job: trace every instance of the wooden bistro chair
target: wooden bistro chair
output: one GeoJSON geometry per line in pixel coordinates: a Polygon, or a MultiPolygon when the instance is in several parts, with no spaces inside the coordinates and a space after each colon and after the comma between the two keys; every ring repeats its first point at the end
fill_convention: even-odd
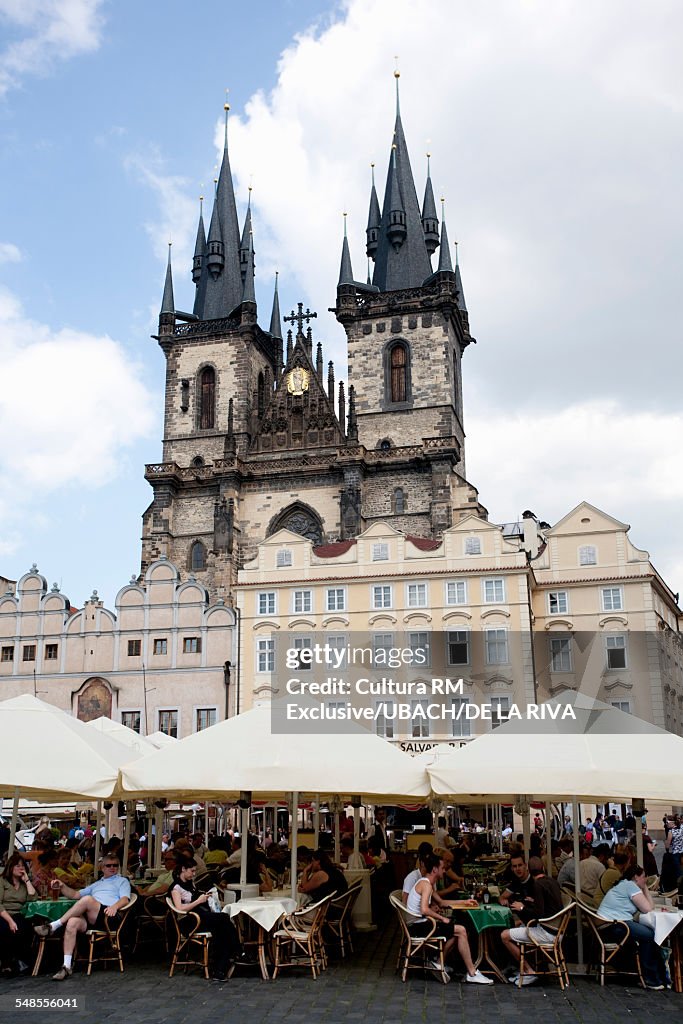
{"type": "Polygon", "coordinates": [[[540,919],[535,923],[541,926],[547,926],[548,932],[554,932],[553,942],[538,942],[530,936],[528,941],[520,944],[520,968],[518,984],[521,988],[525,964],[531,956],[535,961],[536,969],[543,967],[549,967],[557,974],[562,990],[569,985],[569,977],[563,950],[563,939],[575,906],[573,902],[567,905],[558,913],[548,918],[540,919]]]}
{"type": "Polygon", "coordinates": [[[104,917],[104,929],[88,928],[85,934],[88,945],[88,958],[87,975],[90,976],[94,963],[106,963],[113,962],[118,963],[120,972],[124,971],[121,942],[122,934],[131,911],[138,898],[137,894],[132,894],[129,898],[128,904],[118,911],[118,922],[110,925],[110,918],[104,917]]]}
{"type": "Polygon", "coordinates": [[[362,882],[358,882],[349,888],[346,892],[331,900],[325,927],[332,937],[332,941],[340,947],[341,958],[346,958],[347,948],[352,954],[353,948],[351,929],[351,917],[353,909],[362,889],[362,882]]]}
{"type": "Polygon", "coordinates": [[[419,915],[413,915],[402,902],[401,890],[396,890],[390,894],[390,902],[397,915],[401,932],[401,940],[397,967],[401,972],[402,982],[406,981],[408,970],[415,969],[432,971],[446,985],[450,980],[444,961],[444,946],[447,940],[443,937],[434,935],[438,922],[432,919],[432,929],[426,936],[416,937],[409,931],[411,921],[419,920],[419,915]],[[438,968],[429,967],[430,963],[439,964],[438,968]]]}
{"type": "Polygon", "coordinates": [[[137,917],[135,939],[133,946],[133,953],[137,953],[138,945],[147,941],[156,941],[163,939],[165,949],[168,953],[168,937],[167,924],[168,910],[163,893],[158,895],[153,894],[143,897],[143,910],[137,917]]]}
{"type": "Polygon", "coordinates": [[[327,966],[327,957],[322,934],[330,903],[336,894],[332,893],[317,903],[309,905],[284,916],[273,936],[274,944],[274,961],[273,980],[281,970],[288,967],[309,966],[315,979],[327,966]]]}
{"type": "Polygon", "coordinates": [[[193,911],[184,911],[177,908],[170,897],[166,897],[166,902],[174,929],[176,941],[169,972],[169,977],[173,977],[176,967],[183,966],[186,974],[189,966],[201,967],[206,979],[209,979],[209,945],[212,937],[210,931],[201,930],[201,916],[193,911]]]}
{"type": "Polygon", "coordinates": [[[594,941],[594,948],[597,955],[595,961],[601,986],[604,986],[606,975],[636,975],[643,987],[644,982],[637,943],[630,943],[630,934],[627,927],[623,925],[623,935],[619,938],[614,927],[620,923],[600,917],[595,909],[580,900],[578,904],[582,917],[586,920],[594,941]],[[627,948],[635,954],[635,971],[625,969],[621,964],[627,948]]]}

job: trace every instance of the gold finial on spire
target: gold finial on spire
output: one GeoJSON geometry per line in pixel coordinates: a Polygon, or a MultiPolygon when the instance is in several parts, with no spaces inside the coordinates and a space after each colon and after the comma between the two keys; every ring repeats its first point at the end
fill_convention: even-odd
{"type": "Polygon", "coordinates": [[[230,109],[230,105],[227,101],[229,92],[228,88],[225,89],[225,93],[226,99],[224,105],[224,109],[227,113],[230,109]]]}
{"type": "Polygon", "coordinates": [[[398,55],[394,55],[395,65],[394,76],[396,79],[400,78],[400,72],[398,66],[399,59],[398,55]]]}

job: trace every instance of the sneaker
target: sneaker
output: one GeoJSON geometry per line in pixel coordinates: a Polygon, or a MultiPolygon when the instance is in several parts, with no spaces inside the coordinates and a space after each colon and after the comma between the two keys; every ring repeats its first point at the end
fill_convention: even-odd
{"type": "Polygon", "coordinates": [[[51,926],[48,924],[39,924],[34,926],[34,931],[37,936],[41,938],[46,938],[50,936],[52,932],[51,926]]]}
{"type": "Polygon", "coordinates": [[[493,979],[488,978],[477,969],[473,975],[466,974],[466,982],[470,983],[488,985],[493,985],[493,979]]]}
{"type": "Polygon", "coordinates": [[[517,985],[519,981],[519,973],[516,973],[508,977],[508,983],[513,985],[517,985]]]}
{"type": "Polygon", "coordinates": [[[73,973],[73,969],[64,965],[53,975],[52,980],[61,981],[65,980],[70,977],[73,973]]]}
{"type": "Polygon", "coordinates": [[[453,973],[453,969],[450,965],[446,965],[442,968],[440,963],[437,961],[429,961],[426,966],[431,970],[437,971],[440,973],[444,972],[450,975],[453,973]]]}
{"type": "Polygon", "coordinates": [[[532,974],[525,974],[522,978],[521,982],[522,986],[528,986],[533,984],[537,982],[537,976],[532,974]]]}
{"type": "Polygon", "coordinates": [[[226,972],[225,974],[215,974],[210,977],[210,981],[214,983],[224,983],[229,980],[229,976],[226,972]]]}
{"type": "Polygon", "coordinates": [[[654,991],[661,991],[665,989],[665,984],[646,984],[645,987],[647,990],[654,991]]]}

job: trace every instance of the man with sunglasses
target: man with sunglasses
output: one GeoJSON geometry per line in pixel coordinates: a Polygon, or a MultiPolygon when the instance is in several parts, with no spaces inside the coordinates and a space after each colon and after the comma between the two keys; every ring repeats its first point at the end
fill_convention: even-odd
{"type": "Polygon", "coordinates": [[[61,981],[71,976],[73,959],[78,933],[85,932],[88,928],[105,929],[105,918],[112,926],[118,911],[128,903],[131,893],[130,881],[120,874],[120,863],[114,854],[106,854],[102,863],[103,877],[83,889],[74,890],[65,883],[61,883],[61,894],[78,901],[61,918],[49,924],[36,925],[34,929],[37,935],[43,939],[65,926],[63,945],[64,961],[62,968],[53,976],[53,980],[61,981]]]}

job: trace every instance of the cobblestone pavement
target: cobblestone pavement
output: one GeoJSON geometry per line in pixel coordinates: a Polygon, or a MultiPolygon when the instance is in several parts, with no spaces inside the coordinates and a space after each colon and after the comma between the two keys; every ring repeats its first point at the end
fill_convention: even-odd
{"type": "Polygon", "coordinates": [[[10,1021],[50,1021],[55,1011],[14,1010],[14,998],[78,996],[85,999],[85,1012],[60,1012],[58,1019],[64,1024],[71,1018],[120,1024],[213,1024],[227,1017],[253,1024],[350,1024],[370,1019],[375,1024],[453,1024],[460,1021],[475,1024],[496,1020],[502,1024],[623,1024],[672,1024],[683,1019],[683,995],[670,992],[647,992],[620,980],[612,980],[603,990],[594,979],[576,978],[564,994],[555,980],[547,979],[521,990],[498,983],[488,987],[453,982],[445,987],[430,976],[423,977],[416,971],[404,985],[395,971],[398,936],[392,922],[384,931],[359,936],[353,958],[344,964],[336,962],[315,982],[303,969],[284,974],[274,982],[263,982],[253,969],[236,973],[227,984],[209,984],[195,971],[169,979],[165,960],[131,959],[123,976],[112,969],[96,969],[90,979],[78,971],[65,983],[52,982],[51,974],[58,964],[48,965],[49,972],[38,978],[0,980],[0,1024],[10,1021]]]}

